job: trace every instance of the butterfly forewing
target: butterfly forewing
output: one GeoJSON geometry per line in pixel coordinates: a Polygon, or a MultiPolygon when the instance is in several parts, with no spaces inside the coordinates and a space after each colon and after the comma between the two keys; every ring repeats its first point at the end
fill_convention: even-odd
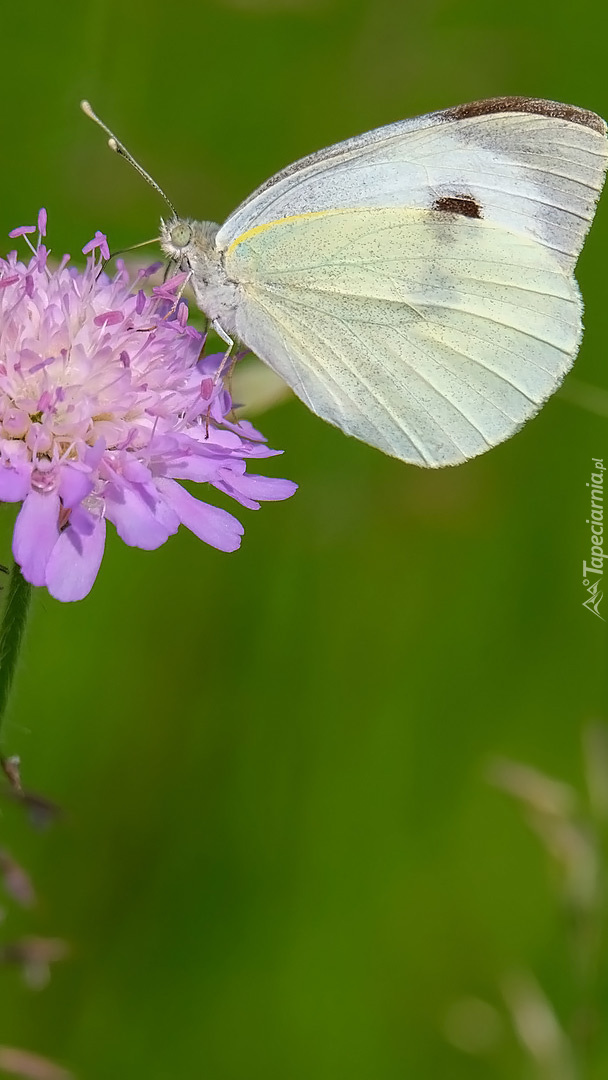
{"type": "Polygon", "coordinates": [[[217,237],[218,248],[226,249],[246,230],[288,216],[340,208],[402,207],[431,209],[455,198],[471,200],[481,218],[533,237],[551,248],[566,269],[573,269],[589,227],[604,178],[608,157],[605,122],[592,112],[551,102],[526,99],[496,99],[458,107],[388,125],[302,159],[269,180],[226,220],[217,237]]]}

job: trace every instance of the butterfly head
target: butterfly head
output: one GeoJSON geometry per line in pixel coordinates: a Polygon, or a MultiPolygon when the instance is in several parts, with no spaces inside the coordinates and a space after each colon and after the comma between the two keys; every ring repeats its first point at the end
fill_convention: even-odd
{"type": "Polygon", "coordinates": [[[178,263],[180,267],[188,262],[188,251],[191,245],[193,237],[193,231],[192,224],[185,219],[175,218],[167,223],[161,218],[160,242],[163,252],[171,259],[178,263]]]}
{"type": "Polygon", "coordinates": [[[166,223],[161,218],[160,244],[163,251],[169,258],[175,261],[182,270],[194,269],[198,261],[213,258],[214,242],[215,236],[219,228],[217,224],[210,222],[201,222],[176,217],[166,223]]]}

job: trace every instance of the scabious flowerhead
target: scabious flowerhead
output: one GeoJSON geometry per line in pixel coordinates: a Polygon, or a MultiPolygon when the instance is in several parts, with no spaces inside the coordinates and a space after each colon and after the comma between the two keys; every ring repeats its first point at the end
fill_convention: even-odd
{"type": "MultiPolygon", "coordinates": [[[[189,494],[178,481],[183,479],[210,484],[248,508],[259,509],[260,501],[284,499],[296,490],[293,482],[246,473],[247,461],[275,454],[247,421],[230,421],[232,402],[222,380],[221,354],[201,358],[204,337],[187,323],[187,303],[175,300],[185,275],[178,275],[147,293],[140,287],[159,265],[140,271],[133,280],[120,260],[113,279],[103,273],[103,258],[109,256],[106,238],[100,233],[82,250],[88,257],[85,271],[68,267],[68,255],[53,269],[47,263],[46,212],[41,210],[38,221],[38,243],[26,265],[14,251],[0,261],[0,502],[22,502],[13,534],[13,554],[26,579],[64,601],[82,599],[93,586],[103,555],[107,519],[127,544],[149,550],[159,547],[183,524],[203,541],[226,552],[237,549],[244,529],[234,516],[189,494]]],[[[11,238],[37,231],[32,225],[12,230],[11,238]]]]}

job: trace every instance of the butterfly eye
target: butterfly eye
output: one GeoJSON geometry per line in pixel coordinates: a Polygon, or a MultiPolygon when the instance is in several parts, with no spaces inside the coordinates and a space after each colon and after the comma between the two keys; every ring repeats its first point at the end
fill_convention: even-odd
{"type": "Polygon", "coordinates": [[[170,234],[171,242],[176,248],[184,248],[190,243],[192,236],[192,230],[190,225],[181,221],[173,227],[170,234]]]}

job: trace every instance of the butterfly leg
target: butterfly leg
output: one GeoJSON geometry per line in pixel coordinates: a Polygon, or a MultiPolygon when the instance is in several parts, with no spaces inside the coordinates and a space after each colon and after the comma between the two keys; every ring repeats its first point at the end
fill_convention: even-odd
{"type": "MultiPolygon", "coordinates": [[[[224,354],[216,372],[214,376],[214,384],[220,381],[235,344],[233,340],[222,327],[218,320],[214,319],[211,323],[211,327],[221,340],[227,345],[227,349],[224,354]]],[[[206,426],[205,439],[209,437],[210,406],[207,411],[206,420],[206,426]]],[[[206,339],[207,334],[205,334],[205,343],[206,339]]],[[[233,366],[231,364],[231,371],[233,366]]]]}
{"type": "Polygon", "coordinates": [[[214,319],[212,322],[212,327],[215,332],[227,346],[227,349],[223,356],[215,377],[218,381],[221,377],[234,347],[235,342],[222,327],[218,320],[214,319]]]}

